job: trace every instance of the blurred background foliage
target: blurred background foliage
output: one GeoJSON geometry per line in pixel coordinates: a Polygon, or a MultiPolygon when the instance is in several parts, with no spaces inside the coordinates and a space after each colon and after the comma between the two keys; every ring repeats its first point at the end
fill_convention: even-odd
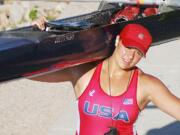
{"type": "Polygon", "coordinates": [[[32,21],[33,21],[42,16],[44,16],[49,20],[59,19],[61,13],[66,7],[69,3],[69,2],[48,1],[37,1],[27,0],[23,1],[17,0],[19,1],[13,0],[0,0],[0,31],[2,31],[19,27],[31,25],[32,21]]]}

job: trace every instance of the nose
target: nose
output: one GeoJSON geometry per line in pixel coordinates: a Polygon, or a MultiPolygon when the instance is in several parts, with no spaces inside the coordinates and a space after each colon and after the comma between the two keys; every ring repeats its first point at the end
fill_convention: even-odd
{"type": "Polygon", "coordinates": [[[132,60],[134,56],[135,52],[134,50],[128,50],[130,51],[126,52],[126,57],[128,60],[132,60]]]}

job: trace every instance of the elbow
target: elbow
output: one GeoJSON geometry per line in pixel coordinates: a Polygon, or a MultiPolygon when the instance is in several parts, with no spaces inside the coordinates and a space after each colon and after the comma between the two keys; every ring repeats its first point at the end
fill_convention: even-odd
{"type": "Polygon", "coordinates": [[[180,121],[180,108],[176,116],[175,117],[176,120],[180,121]]]}

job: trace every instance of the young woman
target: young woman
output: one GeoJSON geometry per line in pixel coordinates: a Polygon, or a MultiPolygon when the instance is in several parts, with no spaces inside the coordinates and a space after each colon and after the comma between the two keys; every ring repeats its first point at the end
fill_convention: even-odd
{"type": "MultiPolygon", "coordinates": [[[[90,64],[86,64],[79,66],[37,77],[31,79],[39,81],[54,82],[71,81],[73,85],[78,103],[79,117],[79,126],[76,133],[78,135],[137,135],[136,131],[133,126],[137,118],[140,111],[142,111],[149,102],[153,102],[157,107],[166,113],[178,120],[180,120],[180,99],[172,94],[169,90],[160,80],[155,77],[145,73],[136,66],[136,65],[146,54],[152,41],[152,38],[149,32],[146,28],[139,24],[127,24],[123,29],[117,36],[115,45],[115,49],[112,55],[108,58],[102,61],[96,65],[90,64]]],[[[42,19],[35,23],[42,29],[44,21],[42,19]]]]}

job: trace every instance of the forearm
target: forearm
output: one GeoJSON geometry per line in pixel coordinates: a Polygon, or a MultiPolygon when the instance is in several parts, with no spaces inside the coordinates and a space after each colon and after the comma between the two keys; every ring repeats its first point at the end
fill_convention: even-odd
{"type": "Polygon", "coordinates": [[[64,71],[65,70],[61,71],[58,71],[50,73],[42,74],[34,76],[33,76],[26,78],[34,81],[47,82],[51,83],[52,81],[52,83],[57,82],[58,82],[72,81],[72,78],[69,72],[68,71],[64,71]]]}

